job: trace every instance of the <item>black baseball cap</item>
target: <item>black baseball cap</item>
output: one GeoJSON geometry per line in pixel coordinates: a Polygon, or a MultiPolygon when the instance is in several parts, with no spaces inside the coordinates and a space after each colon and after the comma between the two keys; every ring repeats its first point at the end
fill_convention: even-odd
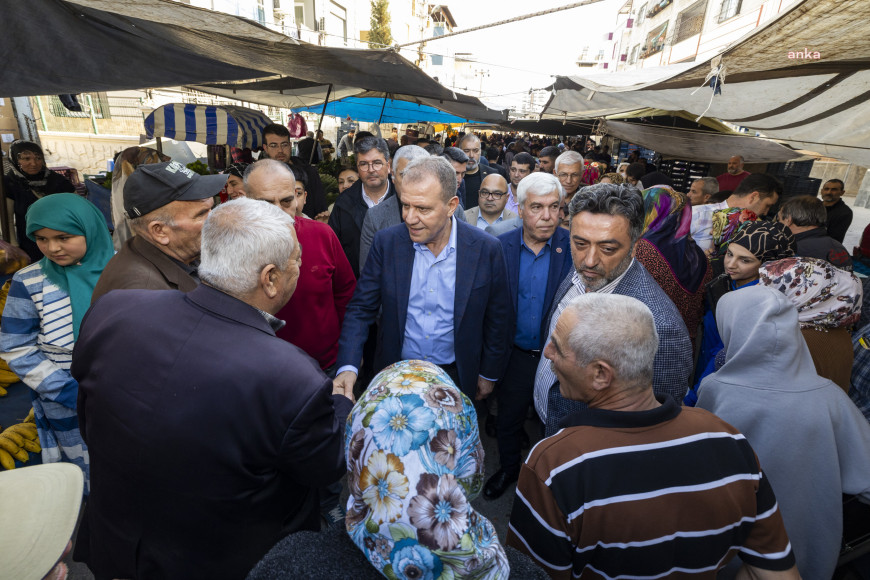
{"type": "Polygon", "coordinates": [[[177,161],[163,163],[140,165],[124,184],[123,199],[125,215],[131,219],[145,215],[176,200],[185,201],[196,201],[215,196],[224,188],[228,175],[213,175],[201,176],[177,161]]]}

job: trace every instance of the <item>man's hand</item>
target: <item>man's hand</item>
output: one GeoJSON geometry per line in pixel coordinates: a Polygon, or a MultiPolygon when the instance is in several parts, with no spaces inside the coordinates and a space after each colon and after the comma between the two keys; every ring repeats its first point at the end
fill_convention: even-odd
{"type": "Polygon", "coordinates": [[[482,377],[478,377],[477,385],[477,389],[476,400],[482,400],[488,397],[493,391],[495,383],[482,377]]]}
{"type": "Polygon", "coordinates": [[[316,215],[314,219],[323,223],[327,223],[330,215],[330,211],[323,211],[316,215]]]}
{"type": "Polygon", "coordinates": [[[353,390],[357,376],[357,374],[351,371],[344,371],[338,375],[333,381],[333,395],[341,395],[347,397],[351,402],[355,402],[353,390]]]}

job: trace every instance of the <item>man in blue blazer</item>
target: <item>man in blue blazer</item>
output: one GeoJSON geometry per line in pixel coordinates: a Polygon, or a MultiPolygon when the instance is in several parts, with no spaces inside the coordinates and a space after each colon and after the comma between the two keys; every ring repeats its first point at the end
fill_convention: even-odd
{"type": "Polygon", "coordinates": [[[405,358],[427,360],[443,367],[465,394],[472,398],[483,399],[491,392],[496,381],[501,378],[506,363],[510,336],[510,302],[504,258],[498,240],[453,217],[458,205],[455,169],[444,158],[428,157],[411,161],[404,170],[402,200],[404,223],[378,232],[346,312],[339,347],[336,386],[347,390],[355,382],[366,336],[381,310],[375,361],[376,371],[405,358]]]}
{"type": "Polygon", "coordinates": [[[497,387],[498,400],[497,437],[500,459],[500,468],[489,480],[484,489],[484,496],[489,499],[498,498],[518,477],[521,464],[520,452],[521,437],[528,408],[533,402],[535,373],[548,332],[546,317],[560,283],[572,268],[568,232],[559,226],[559,208],[564,195],[564,190],[555,175],[537,171],[521,181],[517,190],[518,210],[523,227],[501,234],[498,239],[502,244],[508,270],[508,282],[513,310],[512,348],[504,378],[497,387]]]}

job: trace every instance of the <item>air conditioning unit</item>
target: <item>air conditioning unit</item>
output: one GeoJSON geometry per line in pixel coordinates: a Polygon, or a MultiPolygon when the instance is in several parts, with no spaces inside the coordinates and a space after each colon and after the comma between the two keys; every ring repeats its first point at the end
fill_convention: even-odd
{"type": "Polygon", "coordinates": [[[604,40],[607,41],[613,40],[613,32],[609,32],[604,34],[604,40]]]}
{"type": "Polygon", "coordinates": [[[628,55],[626,54],[621,54],[620,57],[620,61],[622,62],[626,62],[627,60],[628,55]]]}
{"type": "Polygon", "coordinates": [[[603,64],[603,69],[608,69],[609,65],[610,64],[606,62],[604,63],[603,64]]]}
{"type": "Polygon", "coordinates": [[[628,18],[626,22],[626,29],[630,29],[633,28],[634,19],[632,18],[628,18]]]}

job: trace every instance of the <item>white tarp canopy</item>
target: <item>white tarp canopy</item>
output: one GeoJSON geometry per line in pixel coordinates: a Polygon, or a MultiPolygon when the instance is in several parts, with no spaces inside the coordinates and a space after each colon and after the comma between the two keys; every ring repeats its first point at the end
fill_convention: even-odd
{"type": "Polygon", "coordinates": [[[870,166],[870,3],[865,0],[805,0],[769,24],[735,43],[712,60],[622,73],[559,78],[552,88],[553,94],[543,114],[544,119],[600,118],[650,108],[704,115],[746,127],[798,149],[838,158],[864,166],[870,166]],[[725,75],[721,94],[714,95],[703,79],[715,66],[722,64],[725,75]],[[806,49],[821,54],[821,59],[789,59],[788,52],[806,49]]]}

